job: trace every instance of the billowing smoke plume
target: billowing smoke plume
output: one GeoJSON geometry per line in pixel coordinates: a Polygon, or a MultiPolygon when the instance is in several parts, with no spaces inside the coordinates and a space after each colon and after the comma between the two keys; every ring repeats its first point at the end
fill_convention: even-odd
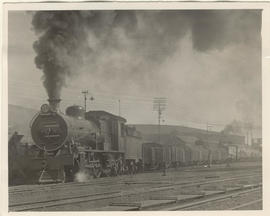
{"type": "Polygon", "coordinates": [[[35,61],[38,68],[43,70],[44,85],[50,98],[54,97],[59,98],[61,89],[66,83],[66,78],[76,74],[76,67],[82,62],[82,57],[85,52],[87,52],[87,47],[83,46],[83,42],[85,42],[87,36],[84,29],[85,23],[85,19],[79,12],[58,12],[39,12],[35,13],[32,23],[36,32],[41,34],[39,40],[34,43],[34,49],[37,54],[35,61]],[[71,63],[74,63],[74,68],[71,63]]]}
{"type": "Polygon", "coordinates": [[[77,76],[82,71],[81,68],[87,61],[87,65],[92,65],[85,72],[94,74],[100,71],[109,79],[117,75],[116,71],[121,69],[125,71],[125,76],[131,79],[143,80],[145,77],[149,79],[155,76],[155,69],[159,67],[167,58],[174,54],[178,46],[179,42],[185,35],[190,34],[192,38],[193,48],[198,51],[207,52],[216,49],[221,49],[234,43],[248,43],[252,40],[260,40],[260,38],[254,38],[255,33],[259,32],[260,28],[259,24],[261,19],[260,11],[229,10],[227,11],[211,11],[208,10],[204,11],[39,11],[34,14],[32,23],[35,31],[40,37],[34,44],[34,49],[37,54],[35,61],[37,67],[43,71],[44,85],[48,93],[49,97],[60,97],[61,88],[67,84],[67,79],[77,76]],[[119,65],[124,65],[126,68],[120,68],[119,65]],[[130,52],[132,57],[128,57],[130,52]]]}

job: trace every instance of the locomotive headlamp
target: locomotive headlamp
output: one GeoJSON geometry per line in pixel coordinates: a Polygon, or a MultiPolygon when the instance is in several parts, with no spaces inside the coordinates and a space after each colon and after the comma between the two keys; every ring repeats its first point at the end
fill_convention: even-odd
{"type": "Polygon", "coordinates": [[[47,104],[43,104],[41,107],[41,112],[45,113],[49,112],[50,108],[51,107],[47,104]]]}

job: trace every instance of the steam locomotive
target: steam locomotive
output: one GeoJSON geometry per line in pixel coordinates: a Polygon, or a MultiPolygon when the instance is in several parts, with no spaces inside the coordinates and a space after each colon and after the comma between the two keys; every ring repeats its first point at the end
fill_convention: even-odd
{"type": "Polygon", "coordinates": [[[60,99],[49,99],[49,104],[43,104],[39,112],[33,119],[31,123],[31,134],[34,142],[38,148],[38,157],[42,167],[42,171],[39,178],[39,182],[54,181],[58,181],[65,182],[74,180],[78,174],[95,178],[103,176],[116,175],[123,173],[131,169],[136,160],[140,159],[141,152],[140,136],[134,132],[132,136],[128,136],[124,118],[110,114],[104,111],[91,111],[86,113],[82,107],[74,105],[67,108],[65,114],[59,110],[60,99]]]}
{"type": "Polygon", "coordinates": [[[228,141],[224,140],[226,136],[221,137],[217,134],[210,143],[210,136],[205,139],[203,132],[196,134],[191,129],[189,134],[178,132],[169,133],[158,136],[155,133],[143,134],[137,131],[136,127],[127,125],[125,119],[104,111],[91,111],[87,112],[80,106],[73,105],[67,108],[63,114],[60,110],[59,105],[61,100],[53,98],[48,100],[50,104],[43,104],[39,112],[35,115],[30,124],[31,135],[35,145],[27,146],[17,145],[22,136],[14,134],[9,141],[9,168],[10,180],[19,179],[23,178],[24,183],[32,183],[67,182],[77,180],[87,180],[90,178],[97,178],[105,176],[113,176],[125,173],[131,173],[136,170],[151,170],[162,169],[165,167],[187,166],[197,164],[210,164],[211,162],[223,162],[227,160],[233,143],[238,144],[244,143],[244,137],[239,136],[233,141],[235,137],[228,135],[227,137],[228,141]],[[211,154],[209,154],[209,149],[203,146],[206,141],[211,145],[211,154]]]}

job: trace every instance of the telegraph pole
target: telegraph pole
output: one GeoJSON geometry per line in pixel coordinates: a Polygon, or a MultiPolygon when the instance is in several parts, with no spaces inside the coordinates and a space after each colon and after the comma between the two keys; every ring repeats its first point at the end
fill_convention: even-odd
{"type": "Polygon", "coordinates": [[[210,142],[208,140],[209,130],[212,126],[208,124],[208,121],[206,125],[207,135],[206,139],[207,141],[208,155],[208,165],[209,169],[211,166],[211,162],[212,158],[211,160],[212,154],[211,149],[208,142],[210,142]]]}
{"type": "MultiPolygon", "coordinates": [[[[154,97],[153,104],[153,110],[156,111],[157,111],[158,115],[158,140],[159,144],[161,144],[160,137],[160,126],[162,113],[166,108],[167,99],[163,97],[156,97],[155,99],[154,97]]],[[[165,152],[165,147],[163,147],[163,152],[164,150],[163,157],[163,167],[164,165],[163,175],[166,175],[166,169],[165,152]]]]}
{"type": "Polygon", "coordinates": [[[84,96],[84,107],[86,113],[86,104],[87,100],[88,90],[84,90],[81,92],[84,96]]]}
{"type": "Polygon", "coordinates": [[[163,97],[156,97],[158,98],[154,98],[153,103],[153,110],[156,111],[157,111],[158,115],[158,134],[159,138],[158,139],[160,145],[160,126],[162,113],[166,108],[167,99],[163,97]]]}

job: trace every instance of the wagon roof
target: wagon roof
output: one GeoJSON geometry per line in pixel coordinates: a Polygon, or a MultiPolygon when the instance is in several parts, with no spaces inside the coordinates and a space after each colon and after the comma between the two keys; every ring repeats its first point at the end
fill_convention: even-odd
{"type": "Polygon", "coordinates": [[[120,120],[126,122],[126,119],[120,116],[112,115],[114,114],[101,110],[96,110],[94,111],[90,111],[86,113],[86,116],[96,116],[94,117],[108,116],[110,118],[120,120]]]}
{"type": "Polygon", "coordinates": [[[193,136],[179,135],[177,135],[177,137],[186,143],[194,143],[199,140],[197,137],[193,136]]]}
{"type": "Polygon", "coordinates": [[[203,145],[199,145],[194,143],[187,143],[186,146],[193,150],[197,150],[195,151],[201,150],[205,151],[206,149],[208,151],[207,147],[203,145]]]}
{"type": "MultiPolygon", "coordinates": [[[[194,136],[206,142],[210,142],[218,144],[219,142],[223,142],[236,144],[240,144],[245,142],[245,140],[244,136],[234,135],[228,134],[224,134],[217,131],[209,131],[201,129],[182,126],[168,125],[162,125],[161,124],[160,129],[164,134],[176,133],[180,135],[194,136]]],[[[149,134],[157,133],[158,129],[158,125],[142,124],[136,124],[132,125],[135,126],[137,130],[141,131],[142,133],[149,134]]]]}
{"type": "Polygon", "coordinates": [[[176,136],[171,134],[160,134],[160,138],[158,134],[142,134],[142,136],[146,143],[147,142],[152,142],[159,143],[159,140],[162,145],[184,145],[184,142],[176,136]]]}

